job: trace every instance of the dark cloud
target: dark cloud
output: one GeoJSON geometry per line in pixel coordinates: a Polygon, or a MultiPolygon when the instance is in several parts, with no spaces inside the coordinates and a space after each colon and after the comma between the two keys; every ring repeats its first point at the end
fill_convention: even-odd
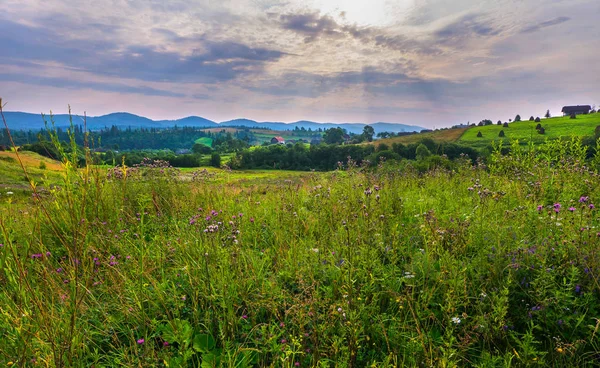
{"type": "Polygon", "coordinates": [[[151,88],[144,86],[134,86],[119,84],[95,82],[89,82],[78,80],[64,79],[66,78],[43,77],[17,73],[0,73],[0,81],[11,82],[16,82],[34,85],[71,89],[90,89],[108,92],[140,94],[150,96],[181,97],[185,97],[185,94],[151,88]]]}
{"type": "Polygon", "coordinates": [[[542,22],[538,24],[525,28],[520,32],[523,33],[532,33],[540,30],[544,28],[550,27],[556,25],[569,21],[571,18],[565,16],[561,16],[547,21],[542,22]]]}
{"type": "Polygon", "coordinates": [[[469,14],[442,28],[435,31],[433,35],[436,43],[447,45],[460,45],[469,40],[479,37],[485,37],[494,36],[500,34],[501,30],[489,24],[489,21],[483,20],[480,14],[469,14]]]}
{"type": "Polygon", "coordinates": [[[294,14],[286,14],[278,16],[282,28],[306,35],[305,42],[310,42],[324,35],[329,36],[340,36],[344,34],[341,28],[334,19],[326,15],[322,15],[318,12],[308,12],[310,13],[294,14]]]}
{"type": "MultiPolygon", "coordinates": [[[[243,75],[261,73],[267,63],[278,60],[285,55],[283,52],[266,48],[248,46],[238,42],[226,41],[217,42],[209,41],[202,41],[203,50],[196,50],[190,56],[172,52],[167,52],[146,46],[135,46],[125,47],[116,41],[87,39],[83,40],[71,39],[47,29],[31,27],[4,20],[0,25],[0,61],[9,64],[16,59],[41,62],[56,62],[66,66],[99,74],[153,81],[193,82],[214,83],[231,80],[243,75]]],[[[175,34],[162,29],[163,34],[173,37],[180,37],[175,34]]]]}

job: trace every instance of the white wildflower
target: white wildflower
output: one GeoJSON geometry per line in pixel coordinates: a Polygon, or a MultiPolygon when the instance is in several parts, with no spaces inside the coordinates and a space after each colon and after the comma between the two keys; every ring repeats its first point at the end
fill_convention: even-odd
{"type": "Polygon", "coordinates": [[[452,317],[451,320],[453,323],[457,325],[461,323],[461,319],[458,317],[452,317]]]}

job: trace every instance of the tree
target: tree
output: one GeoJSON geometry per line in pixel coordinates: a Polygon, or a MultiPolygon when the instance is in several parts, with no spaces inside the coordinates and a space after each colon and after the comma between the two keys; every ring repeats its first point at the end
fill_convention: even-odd
{"type": "Polygon", "coordinates": [[[203,144],[199,143],[195,143],[192,147],[192,152],[194,152],[196,154],[207,154],[211,153],[212,149],[209,147],[203,144]]]}
{"type": "Polygon", "coordinates": [[[502,125],[502,121],[500,120],[498,120],[497,123],[497,125],[502,125]]]}
{"type": "Polygon", "coordinates": [[[338,127],[339,128],[332,128],[325,130],[323,137],[324,142],[328,144],[339,144],[343,143],[344,139],[343,137],[344,133],[343,129],[338,127]]]}
{"type": "Polygon", "coordinates": [[[482,134],[480,130],[477,134],[477,138],[478,136],[479,138],[484,136],[482,134]]]}
{"type": "Polygon", "coordinates": [[[534,121],[535,119],[532,115],[529,119],[529,121],[534,121]]]}
{"type": "Polygon", "coordinates": [[[210,163],[211,166],[219,168],[221,165],[221,157],[217,152],[213,152],[211,156],[210,163]]]}
{"type": "Polygon", "coordinates": [[[539,134],[543,134],[541,135],[545,134],[545,130],[542,126],[541,128],[537,130],[539,134]]]}
{"type": "Polygon", "coordinates": [[[374,134],[375,134],[374,128],[368,125],[367,125],[363,128],[363,131],[362,135],[367,141],[372,142],[374,134]]]}
{"type": "Polygon", "coordinates": [[[514,120],[516,122],[520,122],[521,120],[521,118],[519,114],[517,114],[514,120]]]}
{"type": "Polygon", "coordinates": [[[432,155],[429,149],[422,143],[417,146],[415,153],[417,160],[421,160],[432,155]]]}
{"type": "Polygon", "coordinates": [[[544,116],[546,118],[550,118],[551,116],[550,112],[548,109],[546,113],[544,116]]]}
{"type": "Polygon", "coordinates": [[[535,120],[535,122],[539,123],[541,121],[540,117],[536,117],[535,120]]]}
{"type": "Polygon", "coordinates": [[[506,121],[503,125],[503,127],[508,128],[509,126],[509,125],[506,121]]]}
{"type": "Polygon", "coordinates": [[[505,137],[505,133],[504,130],[502,130],[500,131],[498,136],[501,137],[505,137]]]}

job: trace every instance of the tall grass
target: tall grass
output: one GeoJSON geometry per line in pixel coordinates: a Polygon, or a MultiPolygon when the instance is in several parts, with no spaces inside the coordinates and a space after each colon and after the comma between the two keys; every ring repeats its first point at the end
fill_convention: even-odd
{"type": "Polygon", "coordinates": [[[530,151],[516,144],[509,157],[496,152],[487,164],[472,165],[465,159],[451,171],[438,168],[421,175],[409,165],[362,168],[352,164],[333,173],[313,173],[267,182],[258,180],[243,187],[222,180],[230,174],[195,175],[188,181],[175,169],[160,162],[146,162],[137,168],[119,167],[106,172],[88,165],[77,167],[78,157],[64,153],[64,181],[47,196],[33,196],[29,202],[4,204],[0,213],[0,306],[0,363],[24,366],[188,366],[219,367],[273,366],[280,367],[311,366],[579,366],[600,364],[600,299],[598,282],[600,227],[596,204],[600,204],[598,173],[588,167],[577,139],[530,151]]]}

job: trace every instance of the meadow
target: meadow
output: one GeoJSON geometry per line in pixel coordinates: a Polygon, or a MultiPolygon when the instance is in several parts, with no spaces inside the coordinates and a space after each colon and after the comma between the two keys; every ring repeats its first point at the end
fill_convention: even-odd
{"type": "Polygon", "coordinates": [[[577,139],[568,142],[550,141],[531,150],[514,144],[509,155],[492,154],[486,163],[460,159],[451,170],[439,167],[420,174],[409,164],[383,163],[376,167],[359,167],[351,160],[334,172],[301,172],[201,170],[183,172],[162,162],[148,162],[137,168],[76,167],[67,154],[57,182],[42,192],[33,179],[29,194],[0,195],[0,364],[22,366],[94,367],[107,366],[297,367],[432,366],[516,367],[533,366],[597,366],[600,362],[600,300],[598,279],[600,234],[598,156],[585,163],[586,149],[577,139]]]}

